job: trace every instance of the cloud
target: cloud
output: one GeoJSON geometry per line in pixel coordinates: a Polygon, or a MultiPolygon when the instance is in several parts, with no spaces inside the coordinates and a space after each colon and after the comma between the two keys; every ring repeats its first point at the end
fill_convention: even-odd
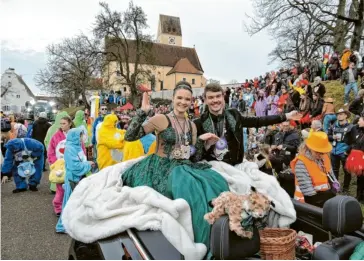
{"type": "MultiPolygon", "coordinates": [[[[212,75],[219,79],[223,79],[222,83],[228,82],[233,79],[243,81],[271,70],[275,66],[267,65],[268,59],[267,55],[272,48],[272,42],[266,33],[261,33],[251,38],[244,30],[243,24],[245,13],[252,14],[252,7],[249,0],[171,0],[167,2],[163,0],[135,0],[134,3],[142,7],[147,15],[150,27],[148,31],[156,37],[159,14],[177,16],[181,19],[183,39],[183,45],[189,47],[195,46],[206,75],[212,75]]],[[[98,0],[34,0],[30,1],[18,0],[2,1],[0,15],[0,22],[3,26],[0,36],[2,47],[1,51],[6,53],[6,60],[2,58],[7,66],[17,67],[20,74],[40,69],[44,64],[44,52],[47,45],[59,41],[64,38],[73,36],[82,32],[90,35],[95,16],[100,10],[98,0]],[[40,58],[41,62],[35,61],[40,58]]],[[[128,6],[128,0],[108,0],[110,7],[115,10],[124,11],[128,6]]]]}

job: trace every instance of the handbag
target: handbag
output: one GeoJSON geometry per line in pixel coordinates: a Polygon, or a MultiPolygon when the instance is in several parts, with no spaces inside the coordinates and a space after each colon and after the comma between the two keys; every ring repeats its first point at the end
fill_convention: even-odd
{"type": "Polygon", "coordinates": [[[23,142],[25,154],[24,151],[22,154],[23,160],[24,161],[20,163],[17,168],[18,172],[18,175],[23,178],[28,178],[35,174],[36,170],[33,161],[34,159],[31,158],[31,152],[29,151],[28,150],[26,146],[23,138],[20,140],[23,142]]]}

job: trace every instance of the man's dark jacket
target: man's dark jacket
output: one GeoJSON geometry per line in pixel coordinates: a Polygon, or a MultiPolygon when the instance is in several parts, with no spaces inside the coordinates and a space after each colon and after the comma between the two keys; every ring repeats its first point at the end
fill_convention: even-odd
{"type": "MultiPolygon", "coordinates": [[[[252,128],[257,128],[277,124],[285,121],[286,117],[285,114],[260,117],[247,117],[243,116],[235,109],[228,109],[224,111],[223,115],[216,116],[212,114],[207,110],[202,114],[200,118],[194,121],[196,125],[198,137],[203,134],[211,132],[212,134],[214,129],[219,130],[218,123],[224,122],[224,117],[225,115],[226,129],[226,134],[225,136],[227,140],[229,152],[224,157],[223,161],[229,164],[234,165],[242,163],[244,155],[243,127],[252,128]],[[215,126],[211,128],[210,114],[215,126]]],[[[208,151],[204,151],[202,158],[208,161],[213,160],[217,160],[212,156],[213,154],[214,146],[212,146],[208,151]]],[[[221,138],[221,127],[217,134],[221,138]]]]}
{"type": "Polygon", "coordinates": [[[48,119],[40,118],[34,122],[33,125],[32,138],[40,142],[44,145],[44,140],[46,136],[48,130],[51,126],[51,124],[46,120],[48,119]]]}
{"type": "Polygon", "coordinates": [[[290,130],[286,132],[279,132],[274,136],[274,140],[273,145],[277,146],[282,145],[283,149],[281,150],[280,151],[280,155],[281,155],[288,158],[292,160],[295,158],[298,148],[300,144],[300,137],[296,130],[290,130]]]}

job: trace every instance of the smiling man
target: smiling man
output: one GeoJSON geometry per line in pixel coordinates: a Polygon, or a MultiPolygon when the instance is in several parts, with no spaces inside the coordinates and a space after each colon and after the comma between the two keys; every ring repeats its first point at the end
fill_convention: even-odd
{"type": "Polygon", "coordinates": [[[235,109],[225,109],[224,94],[222,87],[218,84],[208,84],[205,88],[204,93],[205,103],[208,108],[195,122],[199,136],[205,133],[214,133],[220,138],[216,144],[206,144],[203,159],[209,160],[216,160],[223,161],[229,164],[234,165],[242,163],[244,155],[243,132],[243,127],[252,128],[258,128],[264,126],[272,125],[289,120],[299,120],[301,116],[295,111],[285,114],[261,117],[247,117],[243,116],[235,109]]]}

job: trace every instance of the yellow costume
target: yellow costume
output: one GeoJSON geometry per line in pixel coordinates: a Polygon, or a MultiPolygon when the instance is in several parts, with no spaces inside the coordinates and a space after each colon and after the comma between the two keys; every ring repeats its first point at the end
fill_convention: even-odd
{"type": "Polygon", "coordinates": [[[116,128],[116,124],[118,120],[117,115],[111,114],[105,117],[98,132],[97,139],[97,161],[99,170],[109,166],[113,165],[122,161],[123,157],[122,149],[123,149],[125,143],[124,140],[125,130],[121,130],[116,128]]]}
{"type": "Polygon", "coordinates": [[[305,94],[305,90],[300,86],[295,86],[290,82],[288,82],[290,88],[292,88],[296,91],[301,95],[305,94]]]}
{"type": "Polygon", "coordinates": [[[142,142],[139,140],[131,142],[125,142],[125,145],[123,151],[123,161],[125,161],[138,158],[139,157],[144,156],[144,150],[142,142]]]}

